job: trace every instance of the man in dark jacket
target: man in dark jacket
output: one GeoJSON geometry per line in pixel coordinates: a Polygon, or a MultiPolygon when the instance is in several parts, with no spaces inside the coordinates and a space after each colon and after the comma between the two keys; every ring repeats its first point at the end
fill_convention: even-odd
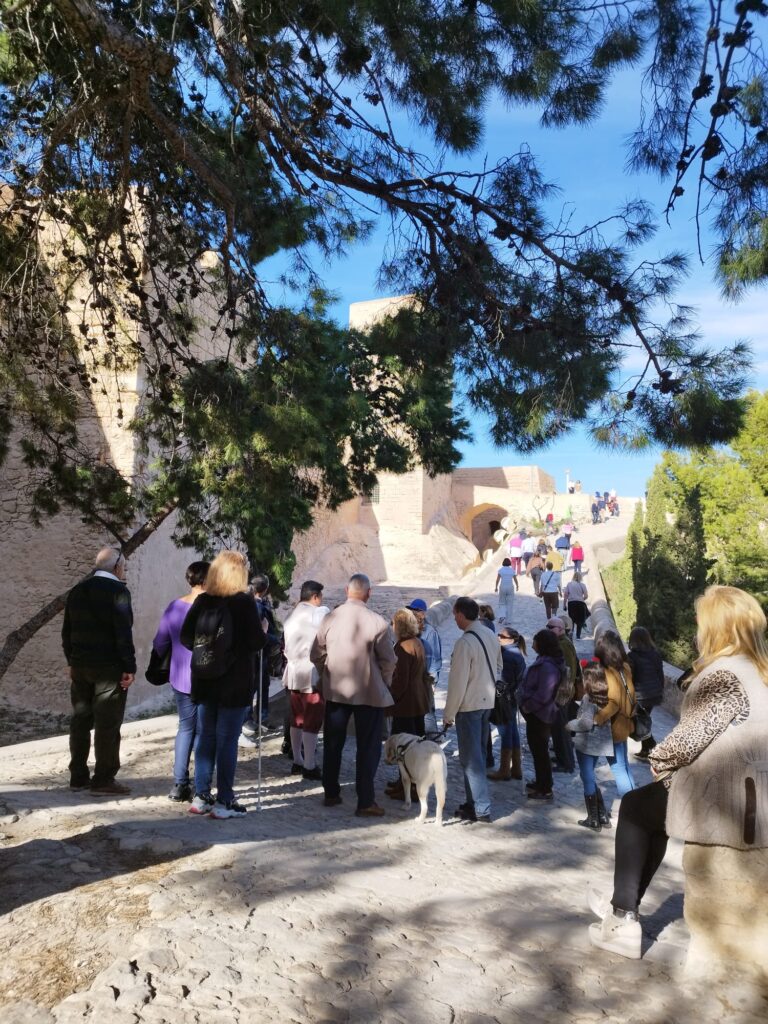
{"type": "MultiPolygon", "coordinates": [[[[576,714],[571,701],[558,709],[558,718],[552,725],[551,734],[556,763],[554,771],[573,774],[576,766],[572,735],[566,728],[566,723],[576,714]]],[[[547,621],[547,629],[555,634],[574,688],[574,694],[581,696],[580,680],[581,672],[578,656],[574,646],[567,634],[563,620],[555,615],[547,621]]]]}
{"type": "Polygon", "coordinates": [[[106,547],[98,553],[93,574],[70,590],[66,603],[62,633],[62,643],[70,674],[73,711],[70,724],[70,788],[77,790],[89,788],[94,795],[122,795],[131,791],[114,779],[119,769],[120,729],[123,719],[128,689],[135,679],[136,665],[132,634],[133,619],[130,594],[125,584],[125,558],[118,548],[106,547]],[[95,771],[91,779],[88,767],[91,728],[94,732],[95,771]]]}

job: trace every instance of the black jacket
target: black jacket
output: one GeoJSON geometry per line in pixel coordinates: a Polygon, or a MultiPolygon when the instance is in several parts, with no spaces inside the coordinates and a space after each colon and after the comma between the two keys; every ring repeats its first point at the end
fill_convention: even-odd
{"type": "Polygon", "coordinates": [[[67,598],[62,629],[62,644],[67,662],[73,669],[84,668],[105,673],[105,677],[118,679],[125,673],[136,673],[136,664],[132,633],[133,619],[130,592],[123,582],[103,576],[92,576],[73,587],[67,598]]]}
{"type": "Polygon", "coordinates": [[[512,702],[516,702],[516,691],[524,676],[526,668],[526,662],[524,657],[518,649],[509,645],[502,645],[501,649],[503,666],[501,676],[502,680],[506,685],[506,692],[508,697],[512,702]]]}
{"type": "Polygon", "coordinates": [[[641,704],[645,706],[655,706],[661,703],[664,690],[664,675],[663,660],[657,649],[632,649],[628,653],[628,660],[631,667],[636,699],[641,704]]]}
{"type": "Polygon", "coordinates": [[[258,609],[252,596],[244,593],[239,593],[226,597],[218,597],[202,593],[196,599],[183,622],[180,637],[181,642],[187,649],[193,650],[196,622],[201,610],[217,602],[226,602],[232,619],[233,649],[234,661],[228,672],[220,678],[200,680],[192,673],[191,700],[196,703],[213,701],[225,707],[248,707],[252,702],[256,684],[255,653],[264,648],[267,638],[262,627],[258,609]]]}

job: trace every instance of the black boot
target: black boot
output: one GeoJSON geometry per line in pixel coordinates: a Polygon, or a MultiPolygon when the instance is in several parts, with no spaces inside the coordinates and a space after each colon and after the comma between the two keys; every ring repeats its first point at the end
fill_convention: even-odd
{"type": "Polygon", "coordinates": [[[596,794],[599,820],[600,824],[603,828],[610,829],[612,825],[610,812],[606,808],[604,804],[602,794],[599,788],[596,788],[596,794]]]}
{"type": "Polygon", "coordinates": [[[641,748],[635,755],[636,758],[642,760],[647,761],[650,753],[656,745],[656,742],[652,734],[641,741],[641,748]]]}
{"type": "Polygon", "coordinates": [[[585,795],[585,804],[587,811],[587,817],[577,823],[584,827],[589,828],[597,832],[601,832],[601,823],[598,810],[598,798],[596,793],[589,796],[585,795]]]}

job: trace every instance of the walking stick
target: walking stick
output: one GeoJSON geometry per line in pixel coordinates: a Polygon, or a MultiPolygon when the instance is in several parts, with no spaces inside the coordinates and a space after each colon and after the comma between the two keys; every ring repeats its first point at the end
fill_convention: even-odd
{"type": "MultiPolygon", "coordinates": [[[[520,746],[521,754],[520,758],[521,768],[521,774],[520,787],[523,795],[526,794],[525,772],[523,768],[522,747],[522,740],[520,746]]],[[[523,722],[522,716],[519,708],[516,703],[516,708],[515,712],[518,728],[518,736],[521,735],[520,729],[523,722]]],[[[526,731],[526,746],[527,744],[527,729],[526,731]]]]}
{"type": "Polygon", "coordinates": [[[259,653],[259,678],[257,690],[257,767],[257,794],[256,811],[262,811],[262,727],[261,717],[262,695],[263,669],[263,648],[259,653]]]}

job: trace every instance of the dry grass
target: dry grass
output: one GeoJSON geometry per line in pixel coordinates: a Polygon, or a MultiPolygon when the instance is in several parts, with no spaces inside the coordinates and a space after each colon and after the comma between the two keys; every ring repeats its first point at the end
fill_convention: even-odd
{"type": "Polygon", "coordinates": [[[169,873],[174,864],[162,863],[132,871],[126,861],[133,859],[122,854],[119,867],[129,873],[85,885],[66,894],[28,904],[10,914],[0,935],[0,961],[4,966],[0,982],[0,1007],[26,1000],[49,1009],[74,992],[86,990],[98,974],[114,960],[120,948],[134,932],[138,923],[149,918],[147,896],[134,892],[137,886],[157,881],[169,873]],[[109,928],[109,943],[104,941],[105,928],[109,928]]]}

